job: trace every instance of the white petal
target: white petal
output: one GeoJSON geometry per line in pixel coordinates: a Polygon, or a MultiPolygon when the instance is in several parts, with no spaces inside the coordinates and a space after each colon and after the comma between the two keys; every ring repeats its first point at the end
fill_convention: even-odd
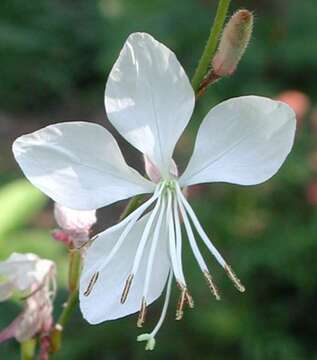
{"type": "Polygon", "coordinates": [[[180,180],[182,186],[208,182],[225,182],[246,185],[258,184],[268,179],[276,173],[284,161],[291,149],[293,144],[296,126],[295,114],[289,106],[281,102],[258,96],[246,96],[228,100],[213,108],[207,115],[199,129],[193,154],[185,171],[180,180]]]}
{"type": "Polygon", "coordinates": [[[163,175],[167,175],[172,155],[176,144],[191,116],[194,106],[195,98],[194,93],[188,78],[173,52],[146,33],[134,33],[129,36],[108,78],[105,95],[105,104],[108,117],[111,122],[126,140],[151,159],[155,165],[159,167],[163,175]]]}
{"type": "MultiPolygon", "coordinates": [[[[83,270],[80,281],[80,305],[84,318],[90,323],[94,324],[109,320],[120,318],[136,312],[140,309],[145,278],[146,267],[149,256],[149,251],[152,240],[148,242],[145,248],[139,269],[134,277],[126,302],[121,304],[120,299],[127,279],[131,270],[137,246],[142,234],[149,215],[145,215],[142,219],[138,221],[131,231],[123,245],[111,261],[100,272],[98,279],[91,292],[88,296],[83,295],[94,273],[97,271],[96,266],[101,263],[110,252],[120,235],[124,229],[112,231],[111,228],[100,234],[99,236],[88,250],[83,270]]],[[[156,252],[147,300],[149,305],[160,296],[166,283],[170,266],[167,247],[166,228],[163,229],[160,237],[156,252]]]]}
{"type": "Polygon", "coordinates": [[[96,124],[85,122],[71,122],[52,125],[27,135],[22,136],[13,143],[13,151],[16,159],[27,178],[37,187],[55,201],[67,207],[79,210],[85,210],[96,209],[109,204],[141,193],[152,192],[155,186],[127,165],[113,136],[104,128],[96,124]]]}

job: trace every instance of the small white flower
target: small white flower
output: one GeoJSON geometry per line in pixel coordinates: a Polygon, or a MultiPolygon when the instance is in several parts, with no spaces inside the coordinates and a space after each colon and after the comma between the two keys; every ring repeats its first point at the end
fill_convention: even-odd
{"type": "Polygon", "coordinates": [[[96,210],[77,210],[71,209],[59,204],[55,203],[54,206],[54,213],[55,219],[61,230],[53,231],[53,237],[57,240],[61,240],[67,245],[71,245],[77,248],[81,248],[89,239],[90,231],[92,227],[97,221],[96,214],[96,210]]]}
{"type": "Polygon", "coordinates": [[[120,223],[99,234],[88,251],[81,279],[80,292],[80,304],[84,317],[92,324],[122,317],[140,310],[138,325],[142,326],[145,316],[146,306],[159,297],[167,283],[166,299],[159,322],[151,334],[142,335],[139,339],[148,341],[148,349],[153,349],[155,342],[154,337],[165,318],[173,276],[179,286],[181,293],[176,316],[180,320],[185,305],[193,306],[182,264],[182,240],[180,214],[183,220],[188,239],[194,255],[214,295],[219,297],[206,263],[197,245],[193,228],[218,262],[226,271],[240,291],[245,290],[203,229],[181,189],[190,185],[209,182],[226,182],[244,185],[254,185],[267,180],[278,171],[292,147],[295,131],[295,117],[293,112],[286,104],[257,96],[244,96],[225,101],[209,111],[199,129],[193,154],[183,174],[179,178],[172,157],[175,146],[193,112],[195,97],[190,82],[173,52],[147,34],[136,33],[129,36],[109,76],[105,93],[105,106],[109,120],[124,138],[145,155],[147,169],[153,181],[149,181],[127,165],[113,136],[100,125],[84,122],[73,122],[56,124],[17,139],[12,148],[17,161],[30,181],[57,202],[67,207],[84,210],[95,209],[143,193],[154,193],[147,201],[120,223]],[[153,205],[148,215],[142,215],[153,205]]]}
{"type": "Polygon", "coordinates": [[[35,255],[30,253],[24,254],[14,253],[5,261],[0,262],[0,275],[1,279],[0,286],[0,301],[4,301],[10,298],[13,294],[18,293],[24,301],[23,310],[11,324],[5,329],[0,332],[0,343],[12,337],[14,337],[21,342],[29,339],[40,332],[48,332],[52,324],[52,300],[55,294],[55,265],[51,260],[41,259],[35,255]]]}

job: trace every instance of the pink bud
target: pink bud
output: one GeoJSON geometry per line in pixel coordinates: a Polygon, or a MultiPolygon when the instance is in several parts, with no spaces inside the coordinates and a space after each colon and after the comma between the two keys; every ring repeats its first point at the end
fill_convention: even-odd
{"type": "Polygon", "coordinates": [[[70,246],[72,244],[72,240],[71,240],[69,235],[65,232],[63,230],[57,229],[55,230],[53,230],[51,234],[54,239],[58,241],[63,242],[66,246],[70,246]]]}
{"type": "Polygon", "coordinates": [[[83,244],[89,240],[89,234],[92,227],[97,220],[96,215],[96,211],[94,210],[81,211],[67,208],[59,204],[55,203],[54,211],[54,215],[57,223],[61,229],[60,231],[55,230],[52,235],[55,240],[61,241],[68,245],[72,244],[77,248],[81,247],[83,244]]]}
{"type": "Polygon", "coordinates": [[[239,10],[233,15],[224,28],[216,54],[212,61],[213,70],[213,74],[220,77],[231,75],[235,70],[239,62],[245,51],[251,37],[253,26],[253,14],[247,10],[239,10]]]}

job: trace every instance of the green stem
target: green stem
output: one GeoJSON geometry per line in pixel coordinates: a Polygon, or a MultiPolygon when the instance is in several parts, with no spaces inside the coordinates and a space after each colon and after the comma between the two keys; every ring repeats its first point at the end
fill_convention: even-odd
{"type": "Polygon", "coordinates": [[[192,85],[196,94],[198,92],[200,85],[206,74],[210,65],[212,59],[217,47],[218,41],[224,25],[225,20],[230,4],[230,0],[220,0],[218,4],[216,15],[209,37],[206,45],[202,55],[199,61],[192,80],[192,85]]]}
{"type": "Polygon", "coordinates": [[[35,355],[36,345],[36,339],[33,338],[22,342],[21,341],[20,348],[21,360],[33,360],[35,355]]]}
{"type": "Polygon", "coordinates": [[[75,309],[78,302],[78,290],[71,292],[68,298],[67,303],[59,317],[57,323],[58,326],[59,324],[62,328],[65,326],[69,319],[72,313],[75,309]]]}
{"type": "Polygon", "coordinates": [[[77,305],[79,292],[78,291],[78,285],[80,273],[81,265],[81,255],[79,250],[70,249],[69,266],[69,295],[66,304],[61,313],[51,334],[51,352],[55,353],[60,350],[61,346],[62,339],[62,335],[65,327],[77,305]]]}

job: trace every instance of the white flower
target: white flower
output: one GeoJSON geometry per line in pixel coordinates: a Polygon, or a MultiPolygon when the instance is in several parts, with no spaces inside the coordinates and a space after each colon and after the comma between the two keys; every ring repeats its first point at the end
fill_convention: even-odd
{"type": "Polygon", "coordinates": [[[21,342],[29,339],[40,332],[48,332],[52,324],[52,300],[55,294],[55,265],[51,260],[41,259],[35,255],[30,253],[24,254],[14,253],[5,261],[0,262],[0,275],[1,279],[0,286],[0,301],[4,301],[10,298],[15,293],[19,293],[24,301],[23,310],[9,326],[0,332],[0,343],[12,337],[14,337],[21,342]]]}
{"type": "Polygon", "coordinates": [[[53,232],[53,236],[56,240],[60,240],[64,242],[68,245],[72,245],[76,248],[81,248],[89,239],[90,231],[92,227],[97,221],[96,214],[95,210],[79,210],[70,209],[62,205],[55,203],[54,206],[54,213],[55,219],[57,223],[61,229],[53,232]]]}
{"type": "Polygon", "coordinates": [[[178,178],[172,159],[175,146],[192,114],[195,101],[194,92],[184,71],[173,52],[147,34],[136,33],[129,36],[109,76],[105,93],[105,106],[109,120],[122,136],[150,160],[148,167],[159,169],[160,179],[157,184],[157,171],[152,171],[154,182],[147,180],[127,165],[113,136],[100,125],[84,122],[72,122],[53,125],[17,139],[12,148],[17,161],[30,181],[54,200],[67,207],[84,210],[95,209],[143,193],[154,193],[147,201],[120,223],[99,234],[88,251],[81,279],[80,292],[80,304],[84,317],[92,324],[122,317],[140,310],[138,325],[142,326],[145,316],[146,306],[159,297],[167,282],[167,294],[161,317],[158,324],[151,334],[144,335],[138,340],[147,340],[149,349],[154,347],[154,338],[165,317],[173,276],[179,286],[181,293],[177,311],[177,319],[181,319],[185,303],[193,307],[182,265],[182,240],[180,214],[183,220],[188,239],[194,255],[214,295],[219,297],[206,263],[197,246],[194,229],[218,262],[226,271],[240,291],[245,290],[203,229],[181,189],[190,185],[209,182],[226,182],[244,185],[254,185],[265,181],[276,173],[291,150],[295,131],[295,119],[293,111],[284,103],[257,96],[244,96],[225,101],[209,111],[199,129],[193,154],[184,173],[178,178]],[[141,216],[153,205],[148,215],[141,216]]]}

